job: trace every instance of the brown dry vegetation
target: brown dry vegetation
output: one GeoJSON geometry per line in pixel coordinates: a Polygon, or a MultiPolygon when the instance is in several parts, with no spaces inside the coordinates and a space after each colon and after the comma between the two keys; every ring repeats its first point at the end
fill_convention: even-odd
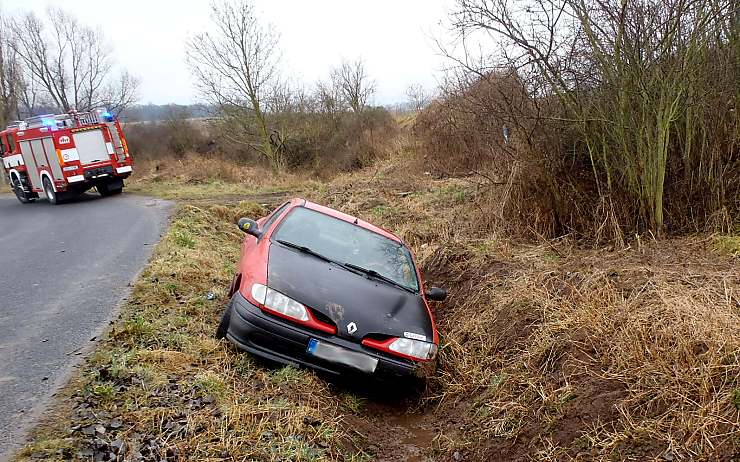
{"type": "Polygon", "coordinates": [[[276,184],[256,171],[220,166],[221,183],[182,178],[181,166],[163,165],[135,187],[160,194],[159,184],[168,184],[168,195],[191,197],[179,206],[171,227],[107,338],[64,394],[66,398],[38,431],[21,459],[89,459],[96,447],[128,460],[207,460],[486,460],[733,460],[740,450],[740,273],[737,236],[701,236],[656,241],[641,237],[625,248],[586,249],[567,238],[523,242],[514,240],[497,211],[507,187],[480,186],[470,179],[436,179],[422,170],[406,139],[392,157],[362,171],[341,176],[326,184],[284,177],[276,184]],[[435,307],[442,339],[439,358],[422,394],[379,395],[374,389],[346,387],[304,370],[270,368],[212,338],[238,251],[240,235],[233,223],[241,215],[257,217],[267,210],[243,199],[259,189],[267,192],[251,198],[274,206],[288,194],[302,195],[375,222],[401,235],[414,248],[429,282],[450,288],[449,301],[435,307]],[[206,298],[208,291],[219,295],[215,302],[206,298]]]}
{"type": "Polygon", "coordinates": [[[740,173],[737,103],[737,33],[734,3],[726,0],[649,2],[533,2],[523,16],[507,1],[458,0],[451,24],[460,34],[497,29],[506,40],[492,48],[520,51],[476,70],[463,66],[447,76],[441,100],[397,126],[384,109],[338,107],[330,86],[311,97],[289,91],[264,116],[258,138],[250,112],[222,106],[223,117],[205,131],[176,114],[161,126],[132,126],[129,135],[133,152],[142,152],[129,191],[180,200],[169,230],[110,331],[36,431],[20,460],[67,460],[472,461],[592,460],[739,461],[740,457],[740,173]],[[301,195],[388,228],[403,237],[414,250],[429,283],[450,289],[449,300],[434,307],[441,338],[439,354],[421,391],[337,383],[309,371],[267,366],[213,338],[243,237],[234,224],[241,215],[257,218],[291,195],[301,195]],[[576,20],[562,27],[552,22],[553,10],[576,20]],[[547,49],[570,49],[567,60],[547,49]]]}
{"type": "Polygon", "coordinates": [[[199,198],[207,198],[215,196],[227,196],[242,197],[247,194],[268,193],[292,190],[305,185],[316,184],[305,175],[285,173],[277,176],[258,166],[241,165],[218,156],[199,155],[191,152],[180,159],[168,158],[137,161],[136,166],[137,174],[129,182],[126,190],[151,194],[168,199],[199,198]]]}
{"type": "Polygon", "coordinates": [[[644,242],[639,240],[624,249],[581,249],[567,238],[535,244],[515,244],[492,212],[506,189],[480,189],[463,180],[431,180],[420,175],[397,179],[398,163],[388,163],[371,174],[353,175],[337,180],[323,200],[350,213],[366,217],[396,231],[414,247],[431,282],[452,288],[450,300],[436,312],[443,338],[437,373],[432,377],[424,401],[444,424],[435,437],[434,448],[445,454],[462,454],[471,460],[613,460],[666,458],[728,460],[740,450],[740,409],[736,400],[740,384],[740,265],[733,253],[714,250],[723,239],[700,237],[644,242]]]}
{"type": "MultiPolygon", "coordinates": [[[[358,113],[344,111],[322,112],[317,107],[288,106],[268,115],[268,120],[275,129],[272,143],[285,175],[309,171],[321,178],[328,178],[337,173],[355,170],[371,164],[373,160],[387,152],[398,128],[393,116],[383,108],[366,108],[358,113]]],[[[191,120],[186,112],[173,111],[167,120],[156,122],[136,122],[125,125],[128,143],[137,160],[155,164],[174,165],[187,157],[185,170],[178,175],[184,177],[189,173],[195,173],[195,179],[223,179],[220,174],[226,174],[230,181],[243,182],[234,175],[240,170],[239,166],[264,167],[269,167],[269,162],[247,142],[242,121],[228,118],[216,118],[205,120],[191,120]],[[206,156],[216,166],[207,166],[204,162],[191,167],[193,162],[206,156]],[[209,173],[219,173],[217,177],[208,177],[209,173]]]]}
{"type": "Polygon", "coordinates": [[[449,19],[458,40],[445,51],[451,65],[441,89],[442,95],[417,121],[416,128],[429,161],[444,165],[447,172],[483,170],[490,183],[510,182],[515,196],[524,198],[502,212],[521,229],[554,238],[568,233],[600,242],[630,240],[635,233],[651,232],[656,236],[688,234],[709,230],[729,232],[737,227],[740,208],[740,176],[738,100],[738,2],[730,0],[561,1],[541,0],[524,4],[505,0],[455,0],[449,19]]]}

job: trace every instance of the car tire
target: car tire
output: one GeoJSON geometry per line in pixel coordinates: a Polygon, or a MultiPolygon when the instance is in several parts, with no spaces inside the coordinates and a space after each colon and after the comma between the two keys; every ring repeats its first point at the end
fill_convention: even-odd
{"type": "Polygon", "coordinates": [[[59,202],[59,198],[52,185],[48,177],[44,177],[42,182],[45,195],[47,199],[51,205],[57,205],[59,202]]]}
{"type": "Polygon", "coordinates": [[[219,339],[227,338],[226,337],[230,323],[230,320],[232,309],[231,303],[225,309],[215,333],[215,338],[219,339]]]}

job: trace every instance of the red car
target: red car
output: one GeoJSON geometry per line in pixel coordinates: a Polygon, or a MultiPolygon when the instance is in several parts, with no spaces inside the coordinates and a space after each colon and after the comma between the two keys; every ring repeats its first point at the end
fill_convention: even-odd
{"type": "Polygon", "coordinates": [[[216,333],[217,337],[226,338],[239,348],[261,357],[284,364],[309,367],[331,373],[361,372],[378,376],[407,376],[413,374],[419,364],[434,359],[438,346],[438,333],[427,299],[439,301],[446,299],[446,290],[435,288],[426,291],[410,250],[397,236],[360,219],[302,199],[292,199],[258,222],[242,217],[238,227],[248,234],[243,241],[241,260],[230,290],[230,300],[216,333]]]}

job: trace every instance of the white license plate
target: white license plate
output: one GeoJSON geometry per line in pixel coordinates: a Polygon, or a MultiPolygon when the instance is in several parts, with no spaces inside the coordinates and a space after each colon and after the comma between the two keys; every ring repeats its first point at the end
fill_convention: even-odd
{"type": "Polygon", "coordinates": [[[307,353],[312,356],[331,362],[348,366],[367,373],[373,373],[377,366],[378,360],[365,354],[322,342],[315,339],[310,339],[307,349],[307,353]]]}

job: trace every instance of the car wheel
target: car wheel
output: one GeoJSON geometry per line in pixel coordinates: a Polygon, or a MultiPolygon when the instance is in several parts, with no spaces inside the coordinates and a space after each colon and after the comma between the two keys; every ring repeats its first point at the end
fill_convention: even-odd
{"type": "Polygon", "coordinates": [[[220,322],[218,327],[217,327],[215,335],[217,339],[221,339],[225,338],[230,324],[230,320],[232,309],[231,303],[226,308],[223,314],[220,322]]]}
{"type": "Polygon", "coordinates": [[[50,180],[46,177],[44,177],[43,182],[43,186],[44,192],[48,200],[51,205],[58,205],[58,198],[57,194],[54,190],[50,180]]]}

